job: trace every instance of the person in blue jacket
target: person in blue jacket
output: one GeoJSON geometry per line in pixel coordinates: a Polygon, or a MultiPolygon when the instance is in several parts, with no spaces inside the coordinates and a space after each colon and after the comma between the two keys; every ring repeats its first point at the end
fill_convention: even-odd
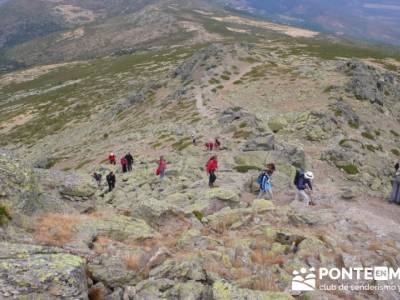
{"type": "Polygon", "coordinates": [[[273,174],[276,169],[274,164],[273,163],[269,163],[259,176],[257,180],[257,184],[258,183],[260,187],[260,191],[258,195],[257,199],[261,199],[265,195],[266,195],[266,199],[270,199],[269,200],[273,199],[272,187],[271,178],[273,174]]]}

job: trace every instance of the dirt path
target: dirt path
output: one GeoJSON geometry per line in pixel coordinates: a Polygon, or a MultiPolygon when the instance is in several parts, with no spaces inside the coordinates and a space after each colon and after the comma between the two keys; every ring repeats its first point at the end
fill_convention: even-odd
{"type": "Polygon", "coordinates": [[[196,107],[200,115],[203,117],[211,119],[214,117],[215,113],[208,109],[204,102],[204,97],[201,88],[197,88],[195,91],[196,107]]]}
{"type": "Polygon", "coordinates": [[[232,105],[227,101],[226,92],[230,90],[234,86],[234,82],[241,79],[244,75],[260,64],[251,64],[253,65],[248,65],[242,68],[238,74],[234,74],[229,80],[224,82],[224,88],[219,91],[214,98],[212,102],[214,107],[211,110],[205,103],[204,95],[208,94],[213,96],[212,87],[213,86],[209,86],[203,90],[199,87],[195,89],[195,93],[196,105],[198,111],[201,116],[211,119],[211,118],[215,117],[217,111],[224,109],[232,105]]]}

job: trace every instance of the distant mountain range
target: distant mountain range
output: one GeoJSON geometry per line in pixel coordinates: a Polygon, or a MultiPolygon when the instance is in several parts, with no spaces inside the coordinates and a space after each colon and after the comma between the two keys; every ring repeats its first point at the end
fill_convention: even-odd
{"type": "Polygon", "coordinates": [[[344,36],[376,42],[386,43],[396,45],[400,45],[400,2],[397,0],[337,0],[333,1],[313,0],[227,0],[230,6],[240,10],[244,10],[270,19],[274,21],[294,25],[301,26],[335,34],[336,35],[344,36]]]}

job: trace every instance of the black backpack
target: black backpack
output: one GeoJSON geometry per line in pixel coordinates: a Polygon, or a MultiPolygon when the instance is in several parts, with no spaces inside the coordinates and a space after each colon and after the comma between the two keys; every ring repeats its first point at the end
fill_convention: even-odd
{"type": "Polygon", "coordinates": [[[300,174],[301,174],[299,170],[296,170],[296,172],[293,183],[294,183],[295,186],[297,186],[299,178],[300,178],[300,174]]]}

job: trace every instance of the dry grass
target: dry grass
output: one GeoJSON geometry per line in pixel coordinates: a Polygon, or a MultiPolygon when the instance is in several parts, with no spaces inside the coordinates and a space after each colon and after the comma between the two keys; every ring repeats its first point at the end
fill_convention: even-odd
{"type": "Polygon", "coordinates": [[[382,249],[382,245],[383,247],[382,243],[377,240],[372,240],[374,241],[371,241],[368,247],[368,250],[373,251],[383,250],[382,249]]]}
{"type": "Polygon", "coordinates": [[[141,259],[142,259],[142,255],[138,254],[133,254],[126,256],[124,259],[126,265],[128,269],[132,270],[137,271],[140,269],[141,259]]]}
{"type": "Polygon", "coordinates": [[[103,300],[105,299],[105,295],[103,290],[99,288],[93,287],[90,290],[88,295],[89,299],[90,300],[103,300]]]}
{"type": "Polygon", "coordinates": [[[238,280],[247,278],[251,277],[252,273],[249,269],[245,267],[240,267],[242,268],[237,268],[232,270],[233,276],[235,280],[238,280]]]}
{"type": "Polygon", "coordinates": [[[252,252],[251,257],[252,262],[256,264],[265,265],[282,265],[285,261],[285,257],[281,255],[276,256],[272,256],[266,251],[262,249],[257,249],[252,252]]]}
{"type": "Polygon", "coordinates": [[[271,275],[264,275],[253,279],[246,287],[246,288],[254,290],[267,291],[276,291],[276,292],[280,291],[279,287],[277,285],[273,276],[271,275]]]}
{"type": "Polygon", "coordinates": [[[158,237],[142,240],[133,240],[127,241],[124,243],[133,247],[140,247],[144,250],[148,252],[157,247],[166,247],[167,249],[174,250],[176,249],[177,239],[179,238],[180,234],[179,232],[178,234],[174,235],[170,235],[156,236],[158,237]]]}
{"type": "Polygon", "coordinates": [[[73,236],[73,230],[74,226],[81,221],[81,217],[74,215],[67,215],[56,213],[47,214],[40,217],[36,220],[35,227],[35,237],[38,241],[48,245],[61,246],[66,244],[72,240],[73,236]]]}
{"type": "Polygon", "coordinates": [[[94,251],[98,254],[101,254],[106,252],[108,246],[114,242],[113,240],[107,237],[103,236],[97,236],[95,243],[94,251]]]}
{"type": "Polygon", "coordinates": [[[209,272],[217,274],[221,277],[226,278],[232,278],[232,275],[228,269],[224,267],[222,263],[212,260],[208,260],[204,262],[203,267],[207,272],[209,272]]]}

